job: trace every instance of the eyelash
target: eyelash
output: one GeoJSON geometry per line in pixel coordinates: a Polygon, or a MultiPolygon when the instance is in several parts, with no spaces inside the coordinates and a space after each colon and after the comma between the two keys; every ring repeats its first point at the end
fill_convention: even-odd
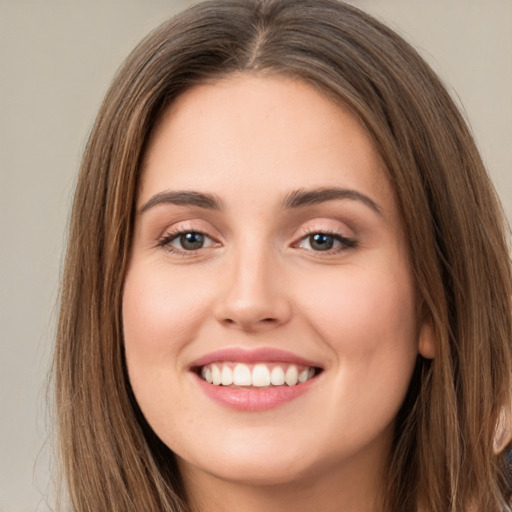
{"type": "Polygon", "coordinates": [[[209,247],[203,247],[196,249],[177,249],[170,244],[175,240],[184,235],[193,234],[200,235],[212,241],[212,246],[221,245],[211,237],[202,231],[190,229],[177,229],[170,232],[166,233],[162,239],[158,241],[157,247],[162,247],[170,252],[178,255],[187,256],[192,255],[202,249],[205,249],[209,247]]]}
{"type": "MultiPolygon", "coordinates": [[[[202,231],[190,229],[176,229],[166,234],[162,239],[158,241],[157,247],[162,247],[174,254],[185,256],[190,256],[196,253],[202,249],[206,249],[220,245],[220,243],[202,231]],[[206,247],[201,247],[197,249],[177,249],[170,244],[180,237],[188,234],[193,234],[202,236],[208,239],[212,242],[210,246],[206,247]]],[[[352,238],[346,237],[332,230],[306,230],[301,235],[298,241],[293,243],[292,246],[301,248],[300,245],[310,237],[316,235],[322,235],[332,237],[335,241],[339,242],[340,246],[332,249],[324,250],[304,249],[324,256],[328,256],[359,247],[358,242],[352,238]]]]}
{"type": "Polygon", "coordinates": [[[311,237],[315,235],[322,235],[331,237],[341,245],[339,247],[326,250],[320,250],[316,251],[312,249],[304,249],[313,252],[320,256],[328,256],[337,254],[349,250],[355,249],[358,247],[358,243],[355,239],[347,237],[335,231],[327,229],[321,230],[312,230],[306,229],[301,235],[300,239],[292,245],[297,246],[311,237]]]}

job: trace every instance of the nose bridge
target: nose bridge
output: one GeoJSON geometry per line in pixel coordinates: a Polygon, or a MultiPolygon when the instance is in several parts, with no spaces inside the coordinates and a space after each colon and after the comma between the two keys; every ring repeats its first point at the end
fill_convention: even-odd
{"type": "Polygon", "coordinates": [[[217,319],[225,324],[238,327],[247,330],[258,330],[268,326],[280,325],[288,320],[290,309],[285,290],[279,286],[279,263],[274,250],[269,245],[247,237],[234,250],[232,256],[227,263],[224,292],[221,298],[217,312],[217,319]]]}

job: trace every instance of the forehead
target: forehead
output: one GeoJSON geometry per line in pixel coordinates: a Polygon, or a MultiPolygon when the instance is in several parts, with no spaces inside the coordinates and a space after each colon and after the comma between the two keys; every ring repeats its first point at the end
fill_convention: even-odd
{"type": "Polygon", "coordinates": [[[152,134],[144,160],[140,201],[167,188],[192,189],[206,189],[210,192],[219,194],[245,190],[249,182],[254,191],[271,190],[286,193],[291,189],[312,187],[345,186],[360,190],[387,203],[393,202],[386,171],[374,146],[361,122],[352,114],[303,81],[281,76],[266,77],[242,74],[191,88],[179,97],[163,115],[152,134]]]}

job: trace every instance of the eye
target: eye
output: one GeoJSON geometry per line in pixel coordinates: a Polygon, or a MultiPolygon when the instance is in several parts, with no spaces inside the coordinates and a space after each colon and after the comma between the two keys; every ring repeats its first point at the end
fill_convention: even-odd
{"type": "Polygon", "coordinates": [[[188,252],[195,251],[215,245],[215,242],[207,235],[203,233],[195,231],[185,231],[181,232],[174,232],[167,235],[157,245],[168,248],[171,252],[188,252]]]}
{"type": "Polygon", "coordinates": [[[353,240],[338,234],[325,233],[321,232],[313,233],[303,237],[299,242],[297,247],[318,252],[329,252],[327,251],[336,252],[346,249],[356,247],[356,242],[353,240]]]}

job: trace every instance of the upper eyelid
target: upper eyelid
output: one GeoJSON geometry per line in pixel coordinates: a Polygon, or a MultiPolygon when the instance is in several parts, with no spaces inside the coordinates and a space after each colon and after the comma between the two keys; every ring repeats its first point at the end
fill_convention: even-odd
{"type": "Polygon", "coordinates": [[[213,236],[209,234],[204,230],[198,229],[186,229],[180,229],[165,231],[159,239],[159,244],[163,242],[167,243],[174,240],[180,236],[187,233],[197,233],[202,235],[210,239],[215,242],[219,241],[213,236]]]}
{"type": "Polygon", "coordinates": [[[320,223],[306,223],[301,226],[297,232],[296,238],[305,237],[312,234],[319,233],[323,233],[349,239],[355,237],[353,230],[347,227],[343,229],[339,227],[340,223],[339,221],[335,221],[337,227],[325,225],[325,221],[320,223]]]}
{"type": "Polygon", "coordinates": [[[184,233],[194,232],[199,233],[214,239],[219,239],[218,230],[213,228],[210,223],[201,219],[186,219],[171,223],[162,228],[156,236],[157,241],[172,235],[178,235],[184,233]]]}

